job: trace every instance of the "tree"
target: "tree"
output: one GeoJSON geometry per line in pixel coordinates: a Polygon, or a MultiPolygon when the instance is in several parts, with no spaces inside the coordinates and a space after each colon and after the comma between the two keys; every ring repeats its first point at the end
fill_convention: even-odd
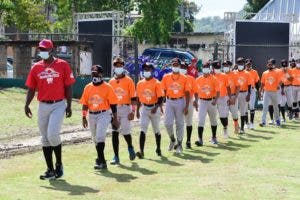
{"type": "Polygon", "coordinates": [[[177,10],[179,4],[179,0],[150,0],[144,1],[146,0],[139,0],[138,3],[138,7],[143,16],[142,18],[135,21],[134,24],[127,28],[126,34],[137,37],[141,41],[145,40],[150,42],[154,44],[162,44],[168,42],[170,37],[170,33],[172,30],[175,21],[178,15],[177,10]]]}
{"type": "Polygon", "coordinates": [[[269,0],[247,0],[247,4],[245,5],[243,10],[247,13],[249,14],[245,16],[247,17],[245,18],[251,18],[251,13],[257,13],[262,7],[267,4],[269,0]]]}

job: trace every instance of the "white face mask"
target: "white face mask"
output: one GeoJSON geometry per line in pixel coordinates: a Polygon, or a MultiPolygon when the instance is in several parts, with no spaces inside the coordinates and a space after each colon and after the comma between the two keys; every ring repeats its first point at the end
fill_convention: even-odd
{"type": "Polygon", "coordinates": [[[120,75],[123,74],[124,70],[123,68],[119,67],[117,68],[115,68],[114,71],[116,75],[120,75]]]}
{"type": "Polygon", "coordinates": [[[214,69],[214,72],[217,74],[221,73],[221,70],[219,69],[214,69]]]}
{"type": "Polygon", "coordinates": [[[152,73],[149,71],[144,71],[143,74],[144,77],[147,78],[151,77],[152,73]]]}
{"type": "Polygon", "coordinates": [[[242,71],[243,69],[244,71],[244,66],[242,65],[238,65],[238,70],[242,71]]]}
{"type": "Polygon", "coordinates": [[[202,70],[204,74],[210,74],[210,68],[203,68],[202,70]]]}
{"type": "Polygon", "coordinates": [[[187,72],[187,70],[185,69],[180,69],[180,71],[179,69],[180,73],[185,75],[187,72]]]}
{"type": "Polygon", "coordinates": [[[50,56],[48,51],[40,51],[38,55],[43,59],[45,60],[49,58],[50,56]]]}
{"type": "Polygon", "coordinates": [[[172,71],[175,73],[178,73],[179,71],[179,67],[172,67],[172,71]]]}
{"type": "Polygon", "coordinates": [[[100,77],[92,77],[92,82],[96,84],[101,82],[102,80],[102,78],[100,77]]]}
{"type": "Polygon", "coordinates": [[[223,71],[226,73],[229,72],[229,67],[223,67],[223,71]]]}
{"type": "Polygon", "coordinates": [[[298,68],[300,68],[300,63],[297,63],[296,66],[298,68]]]}

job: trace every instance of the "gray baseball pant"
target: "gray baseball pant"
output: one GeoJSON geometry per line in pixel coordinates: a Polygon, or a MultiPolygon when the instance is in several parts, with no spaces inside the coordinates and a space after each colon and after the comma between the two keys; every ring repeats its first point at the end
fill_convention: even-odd
{"type": "Polygon", "coordinates": [[[160,112],[160,108],[157,108],[156,113],[151,113],[151,110],[154,108],[152,107],[142,106],[142,107],[140,115],[140,121],[141,131],[145,133],[146,135],[150,121],[154,132],[154,134],[161,132],[160,131],[159,127],[160,123],[160,119],[161,115],[160,112]]]}
{"type": "Polygon", "coordinates": [[[219,97],[217,101],[217,109],[219,114],[219,118],[228,118],[229,112],[228,100],[229,100],[228,96],[223,96],[225,97],[219,97]]]}
{"type": "MultiPolygon", "coordinates": [[[[238,100],[237,98],[234,105],[230,105],[229,108],[230,112],[231,112],[233,120],[234,119],[238,119],[238,100]]],[[[232,97],[235,97],[237,95],[232,95],[232,97]]]]}
{"type": "Polygon", "coordinates": [[[216,118],[217,112],[217,107],[216,105],[212,105],[212,100],[207,100],[199,99],[199,103],[198,122],[198,127],[204,127],[205,125],[206,114],[208,114],[210,120],[211,126],[217,126],[217,116],[216,118]]]}
{"type": "Polygon", "coordinates": [[[185,115],[185,120],[186,126],[192,126],[193,122],[194,107],[193,104],[194,98],[192,97],[190,97],[190,100],[188,109],[188,113],[189,114],[185,115]]]}
{"type": "Polygon", "coordinates": [[[269,91],[265,91],[263,95],[263,110],[262,119],[262,123],[266,123],[266,118],[268,110],[269,104],[273,105],[274,113],[274,119],[279,120],[280,120],[278,104],[278,94],[277,90],[276,92],[269,91]]]}
{"type": "Polygon", "coordinates": [[[120,123],[120,125],[119,130],[113,130],[116,131],[121,131],[119,132],[123,135],[127,135],[131,134],[131,124],[129,119],[128,121],[128,115],[132,110],[130,105],[118,105],[117,108],[117,113],[118,119],[120,123]]]}
{"type": "Polygon", "coordinates": [[[105,142],[106,134],[107,134],[107,130],[111,122],[112,117],[110,112],[108,111],[97,114],[89,114],[89,122],[90,130],[92,134],[92,139],[95,144],[102,142],[105,142]]]}
{"type": "Polygon", "coordinates": [[[238,105],[239,111],[241,116],[246,116],[247,109],[248,107],[248,102],[246,101],[246,97],[248,93],[249,92],[240,92],[238,96],[238,105]]]}

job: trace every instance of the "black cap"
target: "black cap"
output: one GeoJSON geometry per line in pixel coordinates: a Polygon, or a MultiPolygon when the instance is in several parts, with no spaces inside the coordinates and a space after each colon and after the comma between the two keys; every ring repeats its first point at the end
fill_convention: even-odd
{"type": "Polygon", "coordinates": [[[186,62],[182,62],[180,63],[181,67],[182,68],[188,68],[188,63],[186,62]]]}
{"type": "Polygon", "coordinates": [[[245,63],[245,59],[243,57],[239,57],[237,60],[237,63],[243,63],[244,64],[245,63]]]}
{"type": "Polygon", "coordinates": [[[288,61],[286,59],[282,59],[284,60],[281,60],[281,66],[288,66],[288,61]]]}
{"type": "Polygon", "coordinates": [[[267,61],[270,63],[274,65],[276,64],[276,60],[273,58],[271,58],[267,61]]]}
{"type": "Polygon", "coordinates": [[[142,67],[143,69],[148,68],[154,69],[154,65],[151,63],[149,62],[147,62],[143,64],[142,67]]]}
{"type": "Polygon", "coordinates": [[[91,72],[103,73],[104,71],[102,66],[100,65],[93,65],[91,68],[91,72]]]}
{"type": "Polygon", "coordinates": [[[211,64],[213,68],[217,68],[217,69],[221,67],[220,61],[218,60],[216,60],[211,63],[211,64]]]}
{"type": "Polygon", "coordinates": [[[229,60],[224,61],[228,64],[226,65],[232,66],[234,64],[229,60]]]}
{"type": "Polygon", "coordinates": [[[203,64],[203,68],[207,68],[210,67],[210,62],[208,62],[210,61],[206,62],[203,64]]]}
{"type": "Polygon", "coordinates": [[[176,63],[180,64],[181,62],[181,60],[180,59],[176,57],[177,58],[173,58],[171,61],[171,63],[176,63]]]}

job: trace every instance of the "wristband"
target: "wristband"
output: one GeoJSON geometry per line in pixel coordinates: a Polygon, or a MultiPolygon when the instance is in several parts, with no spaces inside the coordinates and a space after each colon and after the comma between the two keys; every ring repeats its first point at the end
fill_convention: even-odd
{"type": "Polygon", "coordinates": [[[87,116],[87,110],[82,110],[82,116],[85,117],[87,116]]]}

